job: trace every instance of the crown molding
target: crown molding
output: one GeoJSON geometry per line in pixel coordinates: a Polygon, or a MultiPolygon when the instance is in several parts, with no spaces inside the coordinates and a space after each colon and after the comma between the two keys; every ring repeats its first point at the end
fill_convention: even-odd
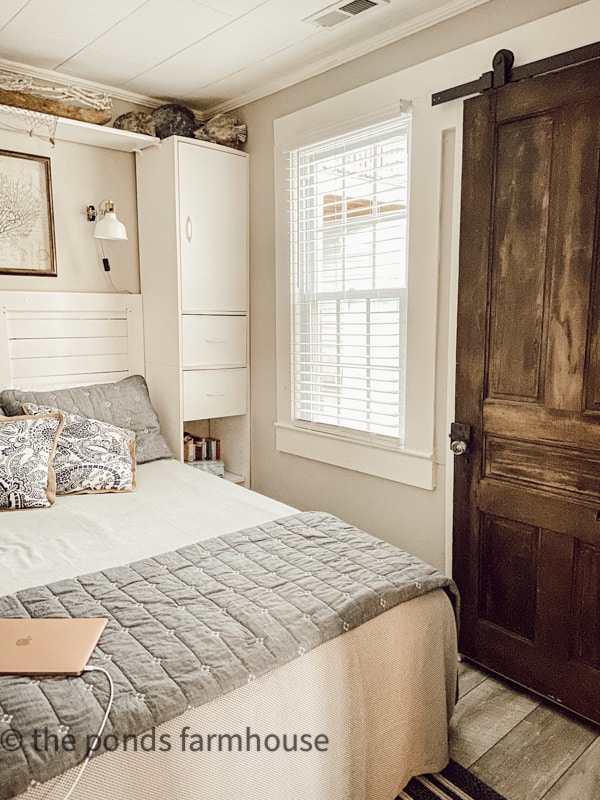
{"type": "Polygon", "coordinates": [[[313,61],[308,65],[271,81],[262,83],[260,89],[241,94],[225,101],[203,109],[203,117],[211,117],[218,113],[229,111],[251,103],[315,76],[421,31],[488,2],[490,0],[452,0],[434,11],[428,12],[378,34],[363,39],[358,43],[340,50],[333,55],[326,55],[321,59],[313,61]]]}

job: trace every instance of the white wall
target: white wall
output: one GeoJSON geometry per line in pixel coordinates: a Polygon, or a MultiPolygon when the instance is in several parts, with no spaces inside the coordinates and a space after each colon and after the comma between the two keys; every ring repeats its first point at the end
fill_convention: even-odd
{"type": "Polygon", "coordinates": [[[24,133],[10,132],[0,129],[0,149],[50,157],[57,259],[57,277],[16,276],[0,274],[0,290],[112,292],[103,270],[97,242],[93,237],[93,225],[86,220],[85,209],[87,204],[98,206],[103,199],[114,199],[118,217],[127,227],[128,241],[108,241],[104,243],[105,252],[110,261],[112,279],[118,291],[139,292],[139,266],[137,236],[137,219],[135,189],[135,162],[132,154],[66,142],[57,141],[54,149],[48,142],[24,133]]]}
{"type": "MultiPolygon", "coordinates": [[[[462,105],[461,100],[433,109],[429,103],[432,92],[474,79],[491,68],[492,55],[503,47],[514,51],[518,65],[597,40],[600,0],[578,4],[564,0],[541,0],[525,3],[512,0],[491,0],[486,5],[315,78],[244,107],[239,112],[250,128],[247,150],[251,155],[251,353],[252,375],[252,488],[300,508],[324,509],[410,551],[441,568],[449,567],[450,541],[448,522],[451,496],[451,463],[448,457],[447,431],[452,408],[458,243],[457,239],[462,105]],[[360,104],[361,89],[371,80],[368,91],[379,92],[382,97],[412,99],[414,111],[437,132],[431,158],[437,168],[427,177],[433,203],[440,195],[442,138],[444,131],[455,131],[454,163],[455,183],[444,211],[450,229],[446,252],[439,252],[443,268],[433,303],[438,302],[436,377],[436,490],[430,492],[278,452],[275,448],[276,392],[275,211],[273,160],[273,120],[347,91],[360,104]],[[533,22],[523,24],[568,6],[574,7],[533,22]]],[[[430,263],[425,268],[436,271],[439,265],[430,263]]]]}

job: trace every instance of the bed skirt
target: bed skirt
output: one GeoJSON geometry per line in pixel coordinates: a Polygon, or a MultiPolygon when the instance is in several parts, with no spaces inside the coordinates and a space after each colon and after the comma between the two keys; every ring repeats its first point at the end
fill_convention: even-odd
{"type": "MultiPolygon", "coordinates": [[[[441,770],[448,761],[448,723],[455,701],[457,666],[455,615],[446,592],[440,589],[401,604],[242,687],[158,726],[136,750],[120,748],[92,759],[72,796],[73,800],[106,800],[106,796],[131,800],[236,800],[393,800],[413,775],[441,770]],[[237,745],[216,749],[217,736],[238,734],[248,752],[238,752],[237,745]],[[297,735],[297,751],[283,752],[283,734],[289,748],[297,735]],[[311,751],[301,752],[301,742],[312,742],[311,751]],[[207,750],[209,734],[214,746],[207,750]]],[[[75,768],[18,796],[17,800],[62,800],[79,769],[75,768]]]]}

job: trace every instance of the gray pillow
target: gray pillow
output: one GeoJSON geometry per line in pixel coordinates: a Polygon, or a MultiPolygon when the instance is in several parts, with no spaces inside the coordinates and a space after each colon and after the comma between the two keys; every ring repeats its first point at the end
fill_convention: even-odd
{"type": "Polygon", "coordinates": [[[113,383],[98,384],[46,391],[7,389],[0,393],[0,404],[9,416],[22,415],[22,403],[29,403],[52,406],[68,412],[130,430],[136,433],[136,460],[138,464],[173,457],[161,434],[158,418],[151,404],[145,379],[139,375],[134,375],[113,383]]]}

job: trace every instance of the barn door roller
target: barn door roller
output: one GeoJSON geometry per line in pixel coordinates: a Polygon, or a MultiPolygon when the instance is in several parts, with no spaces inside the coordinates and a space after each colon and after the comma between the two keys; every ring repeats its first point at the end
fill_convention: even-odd
{"type": "Polygon", "coordinates": [[[448,101],[502,87],[507,84],[545,73],[559,70],[572,65],[600,58],[600,41],[518,67],[513,69],[514,55],[511,50],[501,49],[495,54],[492,61],[492,70],[481,75],[479,79],[432,94],[432,106],[438,105],[448,101]]]}

